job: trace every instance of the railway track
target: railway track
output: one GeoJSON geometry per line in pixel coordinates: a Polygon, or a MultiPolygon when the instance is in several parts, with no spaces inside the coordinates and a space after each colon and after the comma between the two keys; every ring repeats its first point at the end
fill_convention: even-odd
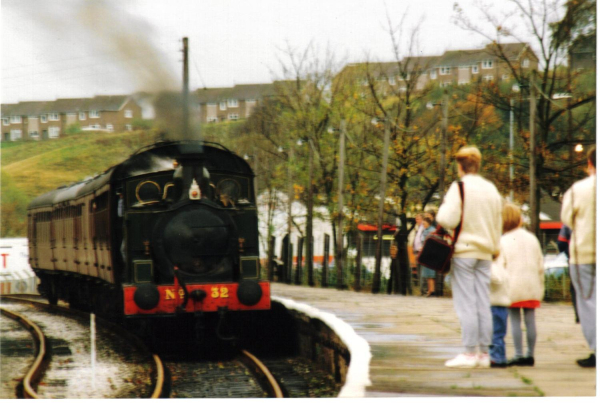
{"type": "Polygon", "coordinates": [[[29,299],[1,296],[2,314],[9,317],[10,321],[2,320],[2,374],[13,379],[23,379],[16,386],[12,397],[9,390],[3,389],[1,398],[21,397],[30,398],[116,398],[159,397],[165,393],[164,370],[160,358],[149,354],[140,342],[113,325],[97,318],[98,330],[90,333],[89,316],[29,299]],[[28,339],[18,330],[19,326],[27,328],[31,335],[28,339]],[[30,348],[7,349],[10,345],[30,348]],[[6,354],[12,355],[7,363],[6,354]],[[16,362],[21,365],[17,366],[10,364],[16,362]],[[10,331],[5,333],[5,326],[10,331]]]}
{"type": "MultiPolygon", "coordinates": [[[[248,351],[239,350],[233,359],[213,360],[185,350],[159,357],[148,353],[141,341],[116,325],[98,318],[96,361],[92,364],[90,338],[89,315],[34,300],[2,296],[0,303],[2,313],[27,326],[11,321],[2,321],[2,359],[3,387],[0,398],[20,397],[35,398],[117,398],[121,397],[226,398],[302,397],[335,396],[331,393],[321,395],[314,393],[315,385],[310,382],[316,378],[321,380],[327,375],[311,369],[309,363],[297,358],[269,358],[262,361],[248,351]],[[23,381],[19,384],[7,382],[3,377],[8,375],[10,379],[23,381]],[[7,351],[14,352],[8,361],[6,355],[7,351]]],[[[225,355],[232,357],[230,350],[225,355]]]]}

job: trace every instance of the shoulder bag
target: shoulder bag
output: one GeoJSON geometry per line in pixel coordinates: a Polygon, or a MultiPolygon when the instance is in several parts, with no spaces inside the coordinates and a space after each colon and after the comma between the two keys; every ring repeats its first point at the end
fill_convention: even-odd
{"type": "Polygon", "coordinates": [[[451,260],[454,250],[454,246],[458,238],[461,231],[464,213],[464,183],[460,180],[458,183],[461,200],[461,218],[459,223],[454,232],[453,238],[438,224],[437,229],[425,239],[422,249],[417,258],[418,263],[435,271],[446,275],[450,270],[451,264],[451,260]],[[449,238],[453,239],[451,243],[447,242],[449,238]]]}

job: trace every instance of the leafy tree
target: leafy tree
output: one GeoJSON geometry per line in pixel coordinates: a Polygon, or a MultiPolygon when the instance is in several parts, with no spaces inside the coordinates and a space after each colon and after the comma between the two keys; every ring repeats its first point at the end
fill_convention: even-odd
{"type": "Polygon", "coordinates": [[[0,237],[22,237],[26,236],[27,224],[27,216],[26,207],[28,203],[28,197],[16,187],[11,177],[3,171],[1,173],[1,190],[0,194],[2,210],[1,219],[0,237]]]}

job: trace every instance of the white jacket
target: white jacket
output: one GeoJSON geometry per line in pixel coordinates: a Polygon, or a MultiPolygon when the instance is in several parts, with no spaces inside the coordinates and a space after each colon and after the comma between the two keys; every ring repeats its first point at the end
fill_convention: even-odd
{"type": "MultiPolygon", "coordinates": [[[[461,232],[455,246],[454,257],[465,258],[474,258],[484,260],[492,260],[492,255],[499,252],[499,243],[502,232],[502,200],[496,188],[491,182],[476,174],[465,174],[462,179],[465,191],[464,217],[461,232]]],[[[448,231],[454,230],[460,221],[462,204],[458,185],[455,181],[450,187],[438,212],[436,219],[437,223],[441,225],[448,231]]]]}
{"type": "Polygon", "coordinates": [[[498,306],[507,307],[511,305],[511,301],[509,293],[508,272],[505,267],[504,267],[499,264],[498,259],[492,263],[491,272],[490,295],[490,302],[491,306],[498,306]]]}
{"type": "Polygon", "coordinates": [[[595,237],[596,221],[596,175],[590,175],[589,177],[575,183],[563,196],[561,215],[561,221],[566,225],[572,229],[569,247],[570,263],[575,264],[593,264],[596,262],[595,255],[596,235],[595,237]]]}
{"type": "Polygon", "coordinates": [[[500,254],[497,260],[498,265],[505,268],[508,274],[508,290],[511,304],[516,302],[532,300],[541,301],[544,295],[544,261],[541,247],[537,238],[531,233],[522,228],[517,228],[504,234],[501,238],[500,254]]]}

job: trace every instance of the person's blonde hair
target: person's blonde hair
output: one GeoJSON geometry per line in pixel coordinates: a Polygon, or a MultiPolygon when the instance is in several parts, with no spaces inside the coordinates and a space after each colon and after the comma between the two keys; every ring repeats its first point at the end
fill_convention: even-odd
{"type": "Polygon", "coordinates": [[[521,221],[521,212],[519,207],[514,204],[510,203],[506,203],[503,208],[502,214],[503,222],[503,232],[505,233],[512,230],[516,228],[520,225],[521,221]]]}
{"type": "Polygon", "coordinates": [[[482,156],[478,148],[473,146],[465,146],[458,150],[455,156],[456,161],[459,163],[465,173],[477,173],[479,170],[482,156]]]}

